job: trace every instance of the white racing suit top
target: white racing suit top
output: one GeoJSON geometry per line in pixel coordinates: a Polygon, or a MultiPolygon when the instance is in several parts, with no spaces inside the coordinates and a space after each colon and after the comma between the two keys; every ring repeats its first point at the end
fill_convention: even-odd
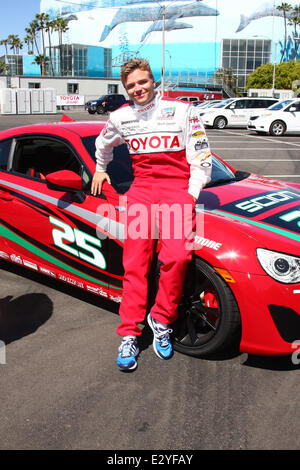
{"type": "Polygon", "coordinates": [[[208,140],[197,108],[191,104],[174,99],[163,98],[156,92],[154,99],[144,106],[133,104],[125,105],[111,113],[106,125],[96,140],[96,171],[105,173],[108,163],[113,159],[113,148],[126,142],[132,159],[135,179],[149,177],[158,180],[162,178],[182,178],[188,180],[188,192],[197,199],[202,188],[210,181],[212,161],[208,140]]]}

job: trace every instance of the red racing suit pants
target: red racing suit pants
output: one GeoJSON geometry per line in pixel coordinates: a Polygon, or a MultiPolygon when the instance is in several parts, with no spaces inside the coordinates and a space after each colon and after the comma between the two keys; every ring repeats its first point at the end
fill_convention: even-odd
{"type": "Polygon", "coordinates": [[[156,178],[136,178],[127,194],[127,220],[125,235],[123,257],[124,275],[122,300],[119,313],[121,318],[121,323],[117,329],[117,333],[121,336],[133,335],[137,336],[142,333],[139,324],[143,322],[147,313],[148,283],[148,278],[156,248],[159,245],[158,259],[160,263],[160,273],[157,293],[151,313],[154,319],[164,324],[174,323],[178,316],[177,310],[181,297],[187,266],[192,257],[192,246],[196,220],[195,211],[195,204],[193,198],[188,192],[188,181],[184,178],[156,178]]]}

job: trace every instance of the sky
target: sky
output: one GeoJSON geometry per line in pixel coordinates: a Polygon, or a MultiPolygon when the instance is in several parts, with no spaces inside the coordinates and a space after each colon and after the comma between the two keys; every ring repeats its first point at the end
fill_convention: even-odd
{"type": "MultiPolygon", "coordinates": [[[[40,0],[0,0],[1,9],[0,24],[0,40],[5,39],[11,34],[19,35],[22,40],[25,34],[25,29],[34,18],[36,13],[39,13],[40,5],[40,0]]],[[[5,48],[0,45],[0,56],[5,53],[5,48]]],[[[26,52],[28,47],[24,44],[22,51],[26,52]]]]}

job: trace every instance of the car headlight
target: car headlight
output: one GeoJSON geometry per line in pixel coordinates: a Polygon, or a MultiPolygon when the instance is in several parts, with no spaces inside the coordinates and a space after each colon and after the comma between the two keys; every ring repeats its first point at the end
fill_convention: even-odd
{"type": "Polygon", "coordinates": [[[260,248],[256,249],[257,257],[264,271],[274,279],[282,283],[291,284],[300,282],[300,258],[282,253],[260,248]]]}

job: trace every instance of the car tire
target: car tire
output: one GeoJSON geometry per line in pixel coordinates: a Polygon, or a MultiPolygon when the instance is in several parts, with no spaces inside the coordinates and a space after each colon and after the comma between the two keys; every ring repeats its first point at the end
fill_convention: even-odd
{"type": "Polygon", "coordinates": [[[222,129],[226,128],[227,124],[227,121],[225,117],[221,116],[219,117],[217,117],[214,122],[213,127],[217,129],[222,129]]]}
{"type": "Polygon", "coordinates": [[[173,326],[174,330],[173,345],[175,350],[188,355],[200,357],[207,357],[230,348],[237,349],[240,342],[241,332],[241,319],[237,303],[229,287],[217,272],[209,264],[196,257],[190,265],[188,270],[184,287],[182,299],[178,309],[179,317],[173,326]]]}
{"type": "Polygon", "coordinates": [[[283,135],[286,131],[286,126],[284,122],[279,120],[275,120],[270,126],[270,127],[269,131],[272,136],[276,136],[279,137],[283,135]]]}
{"type": "Polygon", "coordinates": [[[97,111],[93,110],[88,109],[88,113],[91,114],[95,114],[96,112],[97,111]]]}
{"type": "Polygon", "coordinates": [[[103,106],[101,104],[99,107],[98,105],[96,112],[97,110],[97,114],[105,114],[105,110],[103,106]]]}

